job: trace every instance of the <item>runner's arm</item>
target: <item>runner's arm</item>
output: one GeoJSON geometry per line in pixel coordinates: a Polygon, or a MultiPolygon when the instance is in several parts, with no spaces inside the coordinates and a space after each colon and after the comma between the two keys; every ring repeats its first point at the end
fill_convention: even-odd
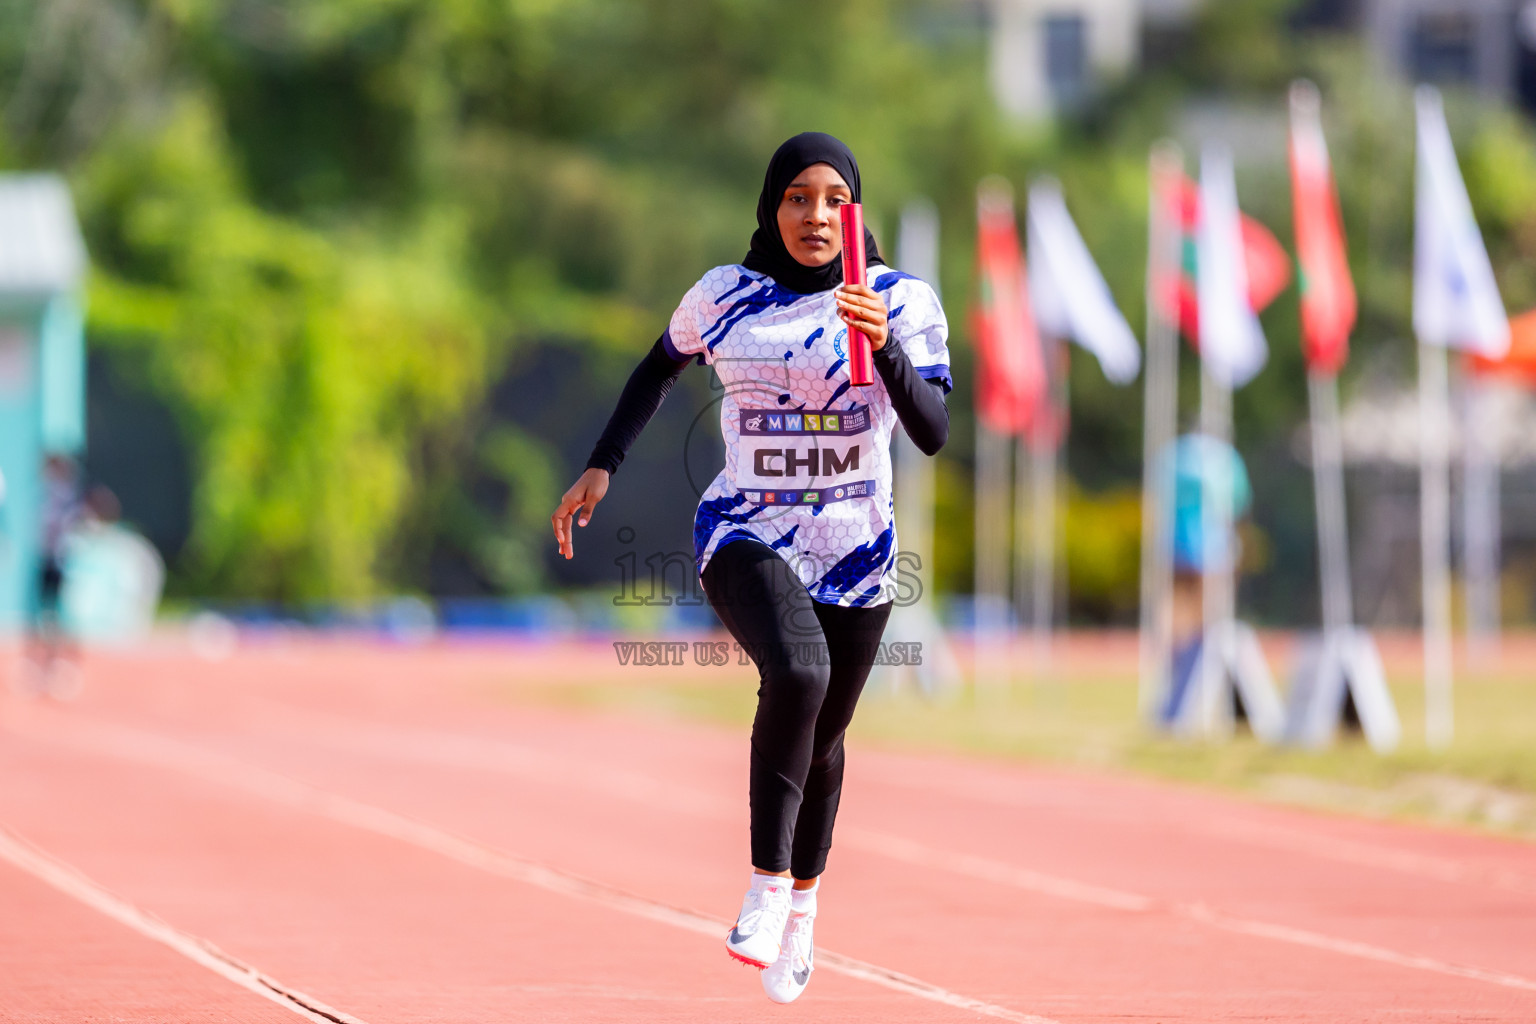
{"type": "Polygon", "coordinates": [[[923,453],[931,456],[938,452],[948,440],[949,414],[944,398],[944,387],[939,381],[922,378],[901,345],[888,342],[873,353],[874,366],[885,384],[893,406],[908,435],[923,453]]]}
{"type": "Polygon", "coordinates": [[[587,468],[600,468],[613,475],[627,452],[656,411],[690,360],[686,357],[680,361],[669,355],[662,339],[658,340],[630,376],[616,407],[587,462],[587,468]]]}

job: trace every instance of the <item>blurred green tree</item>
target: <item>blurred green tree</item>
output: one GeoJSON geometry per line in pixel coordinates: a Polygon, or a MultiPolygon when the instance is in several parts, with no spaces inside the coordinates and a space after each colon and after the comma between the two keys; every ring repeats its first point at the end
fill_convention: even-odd
{"type": "MultiPolygon", "coordinates": [[[[990,172],[1010,177],[1021,197],[1032,174],[1053,172],[1133,329],[1143,322],[1148,145],[1168,133],[1193,146],[1221,110],[1262,144],[1240,155],[1241,202],[1289,244],[1289,193],[1284,162],[1284,84],[1305,73],[1321,84],[1362,310],[1351,375],[1409,366],[1412,134],[1409,95],[1348,39],[1293,32],[1294,0],[1214,4],[1142,69],[1057,125],[1014,126],[998,116],[987,85],[985,23],[978,6],[930,0],[781,1],[551,0],[23,0],[0,8],[0,167],[62,167],[75,185],[94,260],[89,331],[97,350],[140,364],[181,425],[196,466],[193,537],[172,568],[183,593],[297,601],[439,587],[444,558],[482,592],[528,592],[552,581],[545,510],[581,457],[626,372],[664,325],[675,301],[705,268],[742,257],[766,155],[789,133],[816,128],[843,136],[861,157],[871,223],[888,243],[901,205],[916,194],[933,197],[943,217],[942,284],[952,315],[956,433],[940,469],[943,531],[935,553],[941,591],[969,590],[970,357],[964,311],[971,299],[974,182],[990,172]]],[[[1073,359],[1069,469],[1077,480],[1066,562],[1086,586],[1077,613],[1122,617],[1136,585],[1124,491],[1140,474],[1140,389],[1115,389],[1083,357],[1073,359]]],[[[1291,615],[1310,592],[1310,490],[1290,446],[1305,403],[1293,291],[1265,313],[1272,365],[1236,398],[1238,442],[1254,464],[1262,523],[1278,554],[1253,581],[1271,615],[1291,615]]],[[[1484,99],[1454,95],[1451,113],[1470,188],[1512,310],[1536,304],[1536,160],[1530,126],[1484,99]]],[[[661,423],[664,444],[681,451],[687,415],[661,423]]],[[[698,406],[710,400],[698,373],[684,380],[698,406]]],[[[1194,400],[1193,360],[1184,359],[1185,397],[1194,400]]]]}

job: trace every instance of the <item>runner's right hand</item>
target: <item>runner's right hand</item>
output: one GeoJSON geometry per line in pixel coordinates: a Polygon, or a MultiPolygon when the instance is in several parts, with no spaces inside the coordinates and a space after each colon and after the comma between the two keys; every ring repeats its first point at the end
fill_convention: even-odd
{"type": "Polygon", "coordinates": [[[572,520],[576,517],[576,524],[584,527],[588,524],[597,504],[603,499],[609,486],[610,474],[605,470],[598,468],[588,468],[564,495],[552,518],[552,524],[561,554],[567,559],[573,558],[572,541],[573,537],[572,520]]]}

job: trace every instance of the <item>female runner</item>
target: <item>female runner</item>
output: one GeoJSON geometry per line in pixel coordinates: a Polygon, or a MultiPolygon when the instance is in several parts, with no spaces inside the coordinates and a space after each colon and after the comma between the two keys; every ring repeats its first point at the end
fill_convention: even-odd
{"type": "Polygon", "coordinates": [[[842,285],[840,205],[862,201],[858,166],[850,150],[830,135],[806,132],[783,143],[768,165],[749,251],[742,264],[713,268],[686,294],[665,331],[631,376],[582,476],[565,494],[551,521],[562,555],[572,557],[572,520],[585,527],[627,451],[690,359],[714,368],[724,388],[721,418],[727,462],[698,505],[694,528],[695,554],[705,592],[719,618],[757,664],[761,681],[751,738],[750,781],[751,884],[725,946],[732,957],[760,968],[769,998],[789,1003],[803,991],[813,967],[812,936],[819,880],[829,851],[844,769],[843,739],[888,618],[894,585],[886,583],[896,557],[889,441],[898,418],[920,450],[933,455],[948,439],[948,414],[943,395],[951,388],[946,320],[934,290],[917,279],[883,266],[872,235],[865,234],[872,287],[842,285]],[[871,341],[878,378],[870,387],[852,388],[847,367],[849,329],[864,331],[871,341]]]}

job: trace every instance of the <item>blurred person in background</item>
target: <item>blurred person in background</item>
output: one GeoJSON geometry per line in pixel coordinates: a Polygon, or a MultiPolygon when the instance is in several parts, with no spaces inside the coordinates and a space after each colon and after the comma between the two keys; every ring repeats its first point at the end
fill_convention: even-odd
{"type": "Polygon", "coordinates": [[[80,673],[73,645],[62,623],[61,600],[65,579],[65,549],[68,538],[84,511],[80,490],[78,466],[69,456],[57,453],[48,455],[44,463],[40,558],[37,581],[36,606],[25,648],[21,685],[25,691],[35,694],[45,693],[61,699],[68,699],[79,693],[80,673]]]}
{"type": "Polygon", "coordinates": [[[119,644],[142,640],[152,628],[164,577],[164,562],[153,545],[121,520],[121,504],[111,489],[96,484],[87,492],[83,512],[65,543],[66,584],[60,604],[63,623],[70,636],[84,643],[119,644]]]}
{"type": "Polygon", "coordinates": [[[1252,508],[1252,488],[1244,461],[1231,444],[1203,434],[1189,434],[1175,440],[1170,454],[1174,478],[1173,541],[1174,567],[1172,609],[1174,639],[1172,673],[1161,720],[1170,724],[1176,717],[1191,681],[1204,638],[1204,574],[1232,565],[1235,577],[1241,570],[1242,543],[1239,533],[1240,524],[1252,508]],[[1207,545],[1204,496],[1227,491],[1231,513],[1230,528],[1212,544],[1207,545]]]}
{"type": "Polygon", "coordinates": [[[948,439],[947,391],[951,386],[945,315],[931,286],[884,266],[872,236],[865,232],[871,287],[843,283],[841,206],[862,201],[859,171],[852,153],[833,136],[807,132],[783,143],[769,163],[757,209],[757,228],[743,263],[712,269],[687,293],[665,331],[631,377],[583,475],[566,493],[551,520],[563,556],[572,557],[572,520],[585,527],[626,452],[690,360],[713,366],[724,387],[721,418],[727,464],[703,495],[694,520],[696,560],[707,597],[723,623],[756,664],[761,678],[749,760],[752,881],[726,945],[731,957],[762,969],[763,987],[774,1002],[791,1002],[803,992],[814,965],[812,931],[843,778],[843,737],[878,650],[894,593],[887,581],[896,553],[889,442],[898,419],[920,449],[933,455],[948,439]],[[870,338],[878,378],[872,386],[853,392],[847,370],[849,330],[860,330],[870,338]]]}

